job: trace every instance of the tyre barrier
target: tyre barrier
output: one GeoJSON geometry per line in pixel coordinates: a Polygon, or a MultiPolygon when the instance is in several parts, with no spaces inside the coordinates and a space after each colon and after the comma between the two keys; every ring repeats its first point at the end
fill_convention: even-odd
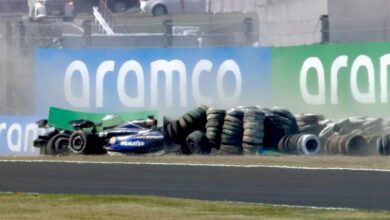
{"type": "Polygon", "coordinates": [[[310,134],[298,134],[296,135],[289,135],[285,136],[280,140],[278,144],[278,148],[279,152],[292,154],[305,155],[315,155],[321,152],[321,144],[320,140],[317,136],[310,134]]]}
{"type": "Polygon", "coordinates": [[[339,154],[344,155],[359,156],[367,154],[369,150],[369,146],[366,140],[363,136],[359,135],[352,135],[348,134],[350,135],[334,135],[330,136],[326,142],[325,147],[325,152],[328,154],[333,154],[331,155],[339,154]]]}
{"type": "Polygon", "coordinates": [[[207,117],[207,121],[205,126],[206,128],[206,136],[213,147],[218,149],[220,148],[222,131],[225,117],[226,115],[226,111],[221,109],[213,108],[209,108],[206,113],[207,117]]]}
{"type": "Polygon", "coordinates": [[[320,115],[312,114],[300,114],[295,116],[299,130],[299,133],[304,133],[317,135],[318,136],[321,131],[327,126],[319,122],[325,119],[324,116],[320,115]]]}
{"type": "Polygon", "coordinates": [[[207,119],[207,115],[206,112],[208,108],[207,106],[200,106],[188,112],[183,115],[177,120],[173,120],[164,125],[164,131],[165,135],[176,143],[180,145],[182,153],[186,154],[190,154],[191,152],[186,143],[186,139],[188,135],[197,130],[205,130],[206,123],[207,119]]]}
{"type": "Polygon", "coordinates": [[[385,156],[390,155],[390,135],[388,134],[384,134],[386,135],[383,135],[377,139],[377,150],[381,156],[382,155],[385,156]]]}
{"type": "Polygon", "coordinates": [[[243,124],[244,110],[237,108],[236,109],[232,109],[226,112],[226,117],[225,115],[224,123],[222,129],[221,139],[220,154],[224,155],[235,154],[241,154],[243,151],[243,130],[244,132],[243,124]]]}
{"type": "Polygon", "coordinates": [[[295,134],[299,133],[299,128],[295,116],[288,110],[277,106],[272,108],[272,112],[277,115],[284,118],[289,121],[287,124],[288,126],[288,130],[284,133],[289,134],[295,134]]]}
{"type": "Polygon", "coordinates": [[[277,147],[280,140],[286,135],[285,133],[285,129],[283,126],[283,124],[280,116],[273,114],[268,114],[270,115],[266,115],[264,122],[264,148],[268,150],[277,150],[277,147]]]}
{"type": "Polygon", "coordinates": [[[263,150],[264,138],[264,127],[265,113],[257,109],[253,108],[249,109],[247,109],[244,114],[243,121],[243,129],[244,127],[242,145],[244,153],[245,154],[257,154],[255,153],[260,152],[263,150]]]}

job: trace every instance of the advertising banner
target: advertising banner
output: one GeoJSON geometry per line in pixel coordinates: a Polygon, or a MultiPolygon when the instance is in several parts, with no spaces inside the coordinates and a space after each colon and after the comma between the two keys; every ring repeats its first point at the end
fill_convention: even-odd
{"type": "Polygon", "coordinates": [[[45,131],[43,130],[39,130],[35,122],[42,118],[33,116],[0,116],[0,156],[33,156],[39,154],[39,149],[33,147],[33,140],[39,135],[45,131]]]}
{"type": "Polygon", "coordinates": [[[390,48],[390,43],[366,43],[364,44],[350,44],[318,45],[276,48],[272,48],[272,87],[273,103],[287,107],[296,112],[303,112],[326,113],[327,115],[340,116],[368,115],[371,116],[390,116],[389,108],[390,108],[389,84],[390,48]]]}
{"type": "Polygon", "coordinates": [[[202,104],[227,108],[242,105],[268,105],[271,100],[270,66],[271,62],[271,48],[231,48],[197,49],[149,48],[151,49],[37,49],[35,53],[35,83],[36,113],[46,114],[50,106],[89,112],[133,111],[149,109],[158,109],[163,115],[176,116],[191,108],[202,104]]]}

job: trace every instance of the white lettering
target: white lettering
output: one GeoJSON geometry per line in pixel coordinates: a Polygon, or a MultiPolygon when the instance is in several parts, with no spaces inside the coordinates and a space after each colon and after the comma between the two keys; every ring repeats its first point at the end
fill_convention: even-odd
{"type": "Polygon", "coordinates": [[[144,73],[141,65],[136,61],[132,60],[133,61],[128,61],[122,65],[121,69],[120,69],[118,78],[117,87],[119,98],[122,104],[127,107],[144,107],[145,103],[145,94],[144,81],[145,83],[144,77],[144,73]],[[126,91],[125,90],[125,81],[126,77],[129,72],[133,72],[137,78],[136,83],[137,81],[137,94],[134,98],[127,95],[126,91]]]}
{"type": "Polygon", "coordinates": [[[114,72],[115,64],[115,62],[113,61],[103,61],[98,68],[96,78],[96,107],[101,108],[103,107],[104,92],[103,88],[104,80],[105,75],[109,72],[114,72]]]}
{"type": "Polygon", "coordinates": [[[32,124],[27,124],[25,129],[24,136],[24,152],[34,152],[35,150],[36,149],[32,147],[33,140],[38,137],[39,133],[38,126],[34,123],[30,123],[32,124]]]}
{"type": "Polygon", "coordinates": [[[240,68],[236,62],[232,60],[226,60],[226,61],[222,63],[218,71],[217,76],[217,93],[220,100],[224,103],[229,103],[230,105],[234,105],[238,102],[241,95],[242,89],[242,81],[240,68]],[[226,95],[223,87],[224,79],[225,75],[229,72],[233,73],[233,74],[235,78],[235,90],[232,96],[231,97],[227,96],[226,95]]]}
{"type": "Polygon", "coordinates": [[[65,75],[64,90],[66,99],[72,106],[81,108],[85,108],[89,107],[90,102],[89,97],[90,99],[90,94],[89,75],[87,67],[82,61],[76,60],[71,63],[67,69],[65,75]],[[77,97],[73,94],[71,86],[73,76],[76,72],[80,73],[81,77],[82,86],[81,91],[81,96],[77,97]]]}
{"type": "Polygon", "coordinates": [[[390,54],[386,54],[380,58],[380,77],[381,91],[381,95],[380,95],[382,104],[383,103],[387,103],[388,101],[388,67],[390,64],[390,54]]]}
{"type": "Polygon", "coordinates": [[[213,65],[211,61],[207,60],[200,60],[196,65],[194,68],[192,76],[192,90],[194,99],[197,104],[213,105],[213,99],[210,97],[206,97],[201,94],[200,89],[200,75],[204,72],[210,73],[213,65]]]}
{"type": "Polygon", "coordinates": [[[350,86],[352,94],[355,100],[361,103],[369,104],[370,103],[375,103],[375,81],[374,68],[373,64],[371,60],[368,56],[362,55],[360,55],[354,62],[352,66],[351,73],[350,86]],[[362,68],[363,67],[367,69],[368,81],[368,92],[366,93],[361,92],[358,87],[358,72],[360,68],[362,68]]]}
{"type": "Polygon", "coordinates": [[[341,68],[346,67],[347,67],[348,57],[344,55],[337,57],[335,61],[333,63],[331,69],[331,89],[330,87],[331,95],[331,104],[338,104],[338,74],[341,68]]]}
{"type": "Polygon", "coordinates": [[[319,58],[315,57],[311,57],[307,59],[306,59],[302,67],[300,74],[300,86],[301,94],[306,103],[314,105],[320,105],[325,104],[325,75],[323,66],[319,58]],[[316,70],[317,77],[318,81],[318,94],[310,94],[307,87],[307,78],[309,70],[312,69],[312,68],[316,70]]]}
{"type": "Polygon", "coordinates": [[[169,62],[165,60],[158,60],[151,63],[151,103],[152,107],[157,107],[158,103],[158,74],[161,73],[165,75],[165,86],[166,106],[172,108],[173,106],[173,73],[177,72],[179,76],[179,90],[178,94],[180,97],[180,107],[187,107],[187,77],[186,66],[182,61],[178,60],[173,60],[169,62]]]}
{"type": "Polygon", "coordinates": [[[22,150],[22,145],[21,147],[22,141],[22,128],[20,124],[12,124],[9,128],[7,134],[7,144],[9,148],[10,151],[15,152],[21,152],[22,150]],[[13,142],[13,138],[16,138],[16,142],[13,142]]]}

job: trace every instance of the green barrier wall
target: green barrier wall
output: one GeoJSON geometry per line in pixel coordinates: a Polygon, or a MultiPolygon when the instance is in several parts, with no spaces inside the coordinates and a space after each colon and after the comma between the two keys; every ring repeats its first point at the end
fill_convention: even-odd
{"type": "MultiPolygon", "coordinates": [[[[80,119],[84,119],[89,120],[95,122],[100,122],[103,117],[110,113],[90,113],[73,111],[52,107],[51,107],[49,111],[49,116],[48,120],[50,125],[57,128],[71,131],[74,130],[69,123],[70,121],[80,119]]],[[[137,112],[126,112],[114,113],[120,116],[126,121],[128,121],[147,118],[147,116],[152,115],[157,119],[160,117],[158,111],[139,111],[137,112]]]]}
{"type": "Polygon", "coordinates": [[[273,48],[272,53],[272,89],[273,103],[276,105],[281,105],[290,109],[295,112],[307,112],[324,113],[328,115],[337,116],[367,115],[372,116],[390,116],[389,76],[388,75],[390,63],[390,43],[368,43],[364,44],[353,44],[319,45],[304,46],[277,48],[273,48]]]}

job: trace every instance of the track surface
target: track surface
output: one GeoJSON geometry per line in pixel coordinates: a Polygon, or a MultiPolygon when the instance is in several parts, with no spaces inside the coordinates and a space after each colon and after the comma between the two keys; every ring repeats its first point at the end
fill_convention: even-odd
{"type": "Polygon", "coordinates": [[[24,162],[0,162],[0,191],[7,192],[65,193],[78,194],[119,194],[150,195],[211,200],[221,200],[247,202],[309,206],[330,207],[339,207],[365,209],[377,209],[390,210],[390,172],[339,170],[313,170],[297,169],[263,168],[185,166],[132,165],[126,164],[89,164],[36,162],[32,163],[24,162]]]}

